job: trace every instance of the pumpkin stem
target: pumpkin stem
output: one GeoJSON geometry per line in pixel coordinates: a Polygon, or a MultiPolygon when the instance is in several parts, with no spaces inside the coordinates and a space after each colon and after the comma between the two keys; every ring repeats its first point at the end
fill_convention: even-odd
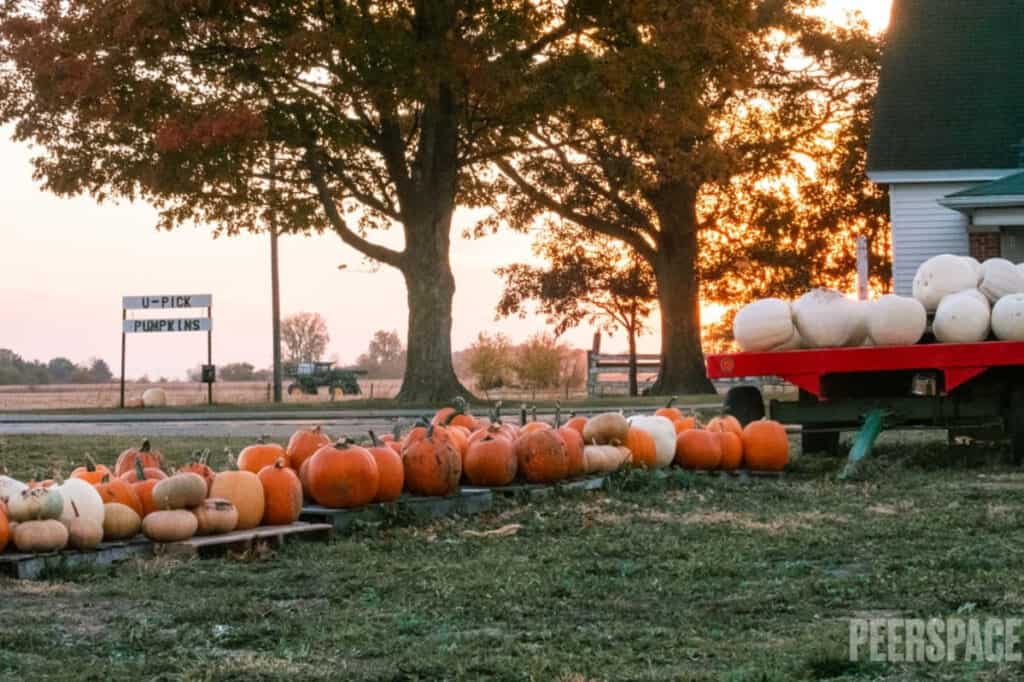
{"type": "Polygon", "coordinates": [[[525,426],[527,422],[527,404],[523,403],[520,409],[520,425],[525,426]]]}
{"type": "Polygon", "coordinates": [[[374,447],[378,447],[379,443],[377,438],[373,430],[372,429],[368,431],[370,438],[371,443],[374,447]]]}
{"type": "Polygon", "coordinates": [[[556,400],[555,405],[555,428],[557,429],[561,427],[560,402],[556,400]]]}
{"type": "Polygon", "coordinates": [[[209,448],[203,450],[200,459],[200,464],[207,466],[209,458],[211,452],[209,448]]]}
{"type": "Polygon", "coordinates": [[[141,482],[145,480],[145,476],[144,469],[142,465],[141,458],[135,458],[135,470],[138,481],[141,482]]]}
{"type": "Polygon", "coordinates": [[[393,426],[392,433],[393,436],[396,441],[401,441],[401,427],[398,419],[396,418],[393,426]]]}
{"type": "Polygon", "coordinates": [[[144,438],[138,452],[148,453],[151,449],[151,444],[148,438],[144,438]]]}
{"type": "Polygon", "coordinates": [[[86,470],[91,473],[96,472],[96,463],[92,455],[89,452],[85,453],[86,465],[86,470]]]}
{"type": "Polygon", "coordinates": [[[427,428],[426,437],[426,439],[431,439],[433,438],[434,430],[434,424],[430,424],[427,428]]]}
{"type": "Polygon", "coordinates": [[[535,422],[536,421],[537,411],[536,405],[532,405],[530,409],[531,417],[531,421],[535,422]]]}
{"type": "Polygon", "coordinates": [[[69,500],[73,509],[76,518],[80,518],[80,515],[76,504],[73,500],[69,500]]]}
{"type": "Polygon", "coordinates": [[[671,408],[677,399],[677,396],[673,396],[672,395],[666,404],[666,408],[671,408]]]}
{"type": "Polygon", "coordinates": [[[498,400],[494,406],[495,421],[500,424],[501,422],[501,409],[503,405],[503,401],[498,400]]]}
{"type": "Polygon", "coordinates": [[[226,470],[237,470],[237,459],[234,454],[230,447],[226,446],[222,449],[225,456],[227,469],[226,470]]]}

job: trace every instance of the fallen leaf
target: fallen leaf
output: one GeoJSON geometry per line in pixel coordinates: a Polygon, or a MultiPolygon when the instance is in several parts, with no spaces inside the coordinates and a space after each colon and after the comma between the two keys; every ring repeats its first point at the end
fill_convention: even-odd
{"type": "Polygon", "coordinates": [[[461,534],[466,537],[507,537],[517,534],[522,527],[520,524],[508,524],[496,529],[485,531],[464,530],[461,534]]]}

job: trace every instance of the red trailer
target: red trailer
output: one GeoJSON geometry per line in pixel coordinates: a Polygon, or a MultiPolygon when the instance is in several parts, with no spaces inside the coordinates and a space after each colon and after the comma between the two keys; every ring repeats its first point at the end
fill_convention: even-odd
{"type": "Polygon", "coordinates": [[[727,391],[725,409],[745,423],[765,415],[763,398],[757,385],[743,385],[741,379],[774,376],[794,384],[799,390],[798,401],[772,401],[768,408],[771,417],[781,422],[801,425],[804,451],[837,451],[840,431],[861,429],[862,435],[854,445],[863,449],[859,457],[866,455],[881,428],[927,427],[950,430],[950,435],[1003,436],[1010,438],[1015,459],[1019,462],[1024,455],[1024,342],[988,342],[965,344],[924,344],[902,347],[863,347],[713,355],[707,357],[707,374],[710,379],[740,379],[740,384],[727,391]]]}

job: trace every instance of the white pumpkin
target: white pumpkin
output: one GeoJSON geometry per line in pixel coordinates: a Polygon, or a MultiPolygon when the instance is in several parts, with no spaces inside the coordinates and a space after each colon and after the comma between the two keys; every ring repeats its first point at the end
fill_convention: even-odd
{"type": "Polygon", "coordinates": [[[1010,261],[1000,258],[994,258],[985,261],[982,265],[983,279],[979,288],[988,298],[993,303],[1005,296],[1018,293],[1024,293],[1024,274],[1010,261]]]}
{"type": "Polygon", "coordinates": [[[999,340],[1012,341],[1024,341],[1024,294],[1011,294],[1000,299],[992,309],[991,318],[992,329],[999,340]]]}
{"type": "Polygon", "coordinates": [[[81,479],[69,479],[56,488],[63,500],[63,511],[59,520],[70,529],[72,521],[78,518],[97,525],[102,528],[104,520],[104,502],[94,486],[81,479]]]}
{"type": "Polygon", "coordinates": [[[967,289],[961,292],[957,292],[961,295],[965,295],[973,297],[987,307],[991,308],[991,304],[988,297],[978,289],[974,288],[970,289],[967,289]]]}
{"type": "Polygon", "coordinates": [[[857,302],[836,291],[827,289],[814,289],[797,300],[793,306],[795,324],[805,347],[812,348],[825,348],[846,346],[859,333],[862,320],[861,310],[857,302]]]}
{"type": "Polygon", "coordinates": [[[163,407],[167,405],[167,399],[166,392],[161,388],[150,388],[143,392],[142,398],[143,406],[147,408],[159,407],[163,407]]]}
{"type": "Polygon", "coordinates": [[[802,348],[803,342],[798,330],[794,326],[792,337],[784,343],[771,349],[773,351],[783,351],[796,350],[802,348]]]}
{"type": "Polygon", "coordinates": [[[5,475],[0,475],[0,500],[6,504],[11,499],[21,494],[21,492],[28,489],[27,484],[5,475]]]}
{"type": "Polygon", "coordinates": [[[741,350],[748,352],[768,351],[787,342],[792,338],[794,331],[791,306],[788,302],[775,298],[769,298],[756,301],[741,308],[734,319],[733,326],[733,335],[741,350]]]}
{"type": "Polygon", "coordinates": [[[976,286],[980,284],[983,278],[981,263],[976,259],[970,256],[961,256],[962,259],[971,267],[975,274],[977,279],[976,286]]]}
{"type": "Polygon", "coordinates": [[[929,259],[920,265],[913,281],[913,297],[921,302],[929,312],[936,310],[942,299],[949,295],[978,286],[978,278],[973,266],[962,257],[949,254],[942,254],[929,259]]]}
{"type": "Polygon", "coordinates": [[[927,324],[927,313],[923,304],[918,299],[890,294],[870,303],[868,314],[869,335],[874,344],[880,346],[903,346],[917,344],[924,334],[927,324]]]}
{"type": "Polygon", "coordinates": [[[862,346],[869,335],[868,316],[869,312],[870,302],[866,301],[855,300],[850,308],[851,314],[854,320],[854,325],[853,330],[845,345],[853,347],[862,346]]]}
{"type": "Polygon", "coordinates": [[[630,426],[652,435],[655,445],[655,466],[660,469],[668,466],[674,461],[677,437],[672,421],[666,417],[658,416],[635,416],[628,418],[630,426]]]}
{"type": "Polygon", "coordinates": [[[953,294],[943,299],[940,303],[932,325],[933,332],[939,341],[945,343],[969,343],[982,341],[988,336],[990,324],[990,309],[971,294],[953,294]]]}

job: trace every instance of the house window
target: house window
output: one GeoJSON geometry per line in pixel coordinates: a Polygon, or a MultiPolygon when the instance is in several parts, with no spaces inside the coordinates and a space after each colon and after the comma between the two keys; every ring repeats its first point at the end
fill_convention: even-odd
{"type": "Polygon", "coordinates": [[[1002,228],[1001,237],[1001,256],[1015,263],[1019,263],[1024,262],[1024,228],[1014,227],[1002,228]]]}

